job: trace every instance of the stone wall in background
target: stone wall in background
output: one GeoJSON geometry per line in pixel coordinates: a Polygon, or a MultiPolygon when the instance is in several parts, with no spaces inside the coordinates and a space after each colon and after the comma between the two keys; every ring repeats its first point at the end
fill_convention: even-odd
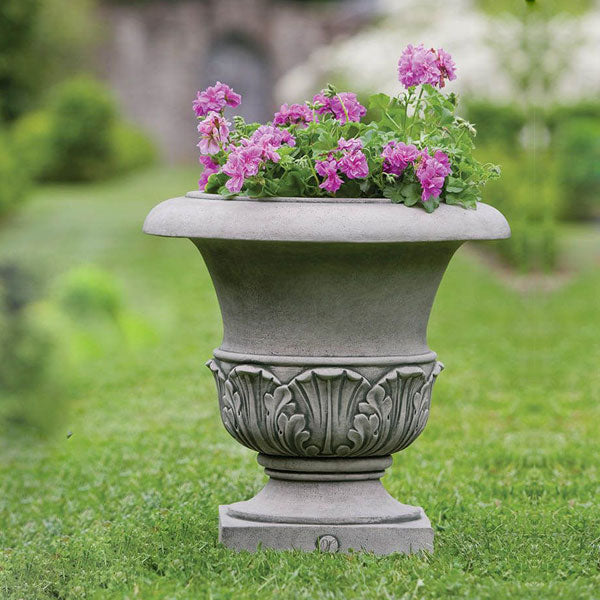
{"type": "Polygon", "coordinates": [[[251,120],[270,119],[275,108],[273,93],[274,82],[292,68],[306,59],[316,47],[353,33],[369,20],[374,2],[350,0],[320,4],[288,0],[161,0],[156,2],[123,5],[103,3],[98,11],[103,30],[103,40],[98,51],[98,66],[100,73],[113,88],[127,116],[154,136],[166,159],[171,162],[191,162],[197,156],[195,118],[190,106],[197,90],[220,80],[226,82],[244,96],[240,114],[251,120]]]}

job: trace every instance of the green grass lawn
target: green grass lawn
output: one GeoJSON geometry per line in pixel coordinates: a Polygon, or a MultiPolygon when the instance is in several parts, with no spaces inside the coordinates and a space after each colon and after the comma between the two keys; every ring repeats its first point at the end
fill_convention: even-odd
{"type": "Polygon", "coordinates": [[[70,403],[55,402],[60,418],[57,432],[45,440],[20,426],[5,424],[0,442],[0,599],[232,598],[600,598],[600,314],[600,273],[594,260],[564,286],[551,293],[519,293],[506,286],[470,255],[459,252],[443,281],[431,319],[429,343],[447,366],[435,386],[430,423],[418,441],[398,455],[383,483],[400,501],[423,506],[436,529],[435,554],[428,556],[331,555],[265,551],[254,554],[230,552],[217,543],[217,506],[253,496],[266,480],[252,453],[230,438],[221,425],[211,374],[202,364],[220,342],[221,328],[217,304],[205,267],[190,241],[153,238],[140,234],[144,216],[156,202],[195,187],[196,170],[161,170],[102,185],[42,188],[12,219],[0,224],[0,261],[22,262],[50,281],[77,264],[93,263],[114,274],[122,288],[128,308],[155,326],[155,342],[144,345],[112,345],[111,350],[88,361],[73,388],[65,391],[70,403]]]}

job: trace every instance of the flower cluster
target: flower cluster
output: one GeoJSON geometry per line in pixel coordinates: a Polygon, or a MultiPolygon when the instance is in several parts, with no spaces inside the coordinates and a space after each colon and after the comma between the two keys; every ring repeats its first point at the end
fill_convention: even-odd
{"type": "Polygon", "coordinates": [[[349,121],[358,122],[366,113],[366,108],[358,102],[356,94],[349,92],[344,92],[331,96],[327,95],[325,89],[313,97],[313,103],[315,106],[317,114],[321,115],[330,114],[341,123],[344,124],[349,121]]]}
{"type": "Polygon", "coordinates": [[[227,161],[223,167],[222,172],[231,177],[225,185],[228,191],[234,194],[240,191],[246,179],[257,174],[261,165],[267,161],[279,162],[281,156],[277,151],[284,143],[293,148],[295,144],[295,138],[287,131],[279,129],[273,126],[263,125],[254,132],[250,138],[241,138],[239,146],[231,148],[227,161]]]}
{"type": "Polygon", "coordinates": [[[211,175],[219,172],[221,168],[220,164],[212,160],[211,156],[201,155],[199,159],[200,164],[203,165],[203,170],[200,178],[198,182],[199,189],[204,190],[208,181],[208,180],[211,175]]]}
{"type": "Polygon", "coordinates": [[[434,48],[426,49],[423,44],[416,46],[408,45],[401,56],[398,65],[398,70],[399,80],[407,89],[417,85],[428,84],[434,86],[444,87],[445,83],[445,79],[452,80],[456,79],[455,69],[455,65],[450,55],[441,48],[436,51],[434,48]]]}
{"type": "Polygon", "coordinates": [[[197,117],[201,117],[205,116],[212,112],[221,113],[227,106],[235,108],[241,104],[241,96],[233,91],[229,86],[218,81],[214,86],[208,87],[206,90],[197,92],[197,96],[193,103],[193,108],[197,117]]]}
{"type": "Polygon", "coordinates": [[[416,170],[416,175],[422,187],[422,201],[425,202],[433,198],[438,198],[440,195],[445,182],[445,178],[451,173],[451,169],[448,157],[445,153],[439,150],[435,152],[433,156],[430,156],[426,147],[420,154],[420,159],[419,164],[416,170]]]}
{"type": "Polygon", "coordinates": [[[369,121],[364,120],[367,111],[353,92],[340,92],[330,85],[303,104],[283,104],[268,124],[248,124],[239,116],[232,118],[233,126],[225,117],[225,109],[241,104],[241,96],[221,81],[197,94],[192,107],[198,118],[200,160],[203,170],[199,183],[200,189],[230,197],[240,193],[255,197],[276,196],[306,196],[385,197],[408,206],[419,204],[431,213],[441,202],[473,207],[479,199],[480,187],[488,180],[499,175],[497,167],[481,164],[473,156],[474,126],[455,115],[456,97],[452,94],[445,96],[440,91],[446,81],[455,79],[455,66],[450,55],[442,49],[427,49],[422,45],[406,47],[399,61],[399,80],[408,90],[393,98],[381,93],[369,97],[369,121]],[[413,89],[422,86],[418,94],[413,89]]]}
{"type": "Polygon", "coordinates": [[[232,124],[225,120],[223,116],[216,112],[209,112],[205,119],[198,124],[197,129],[201,139],[197,145],[203,155],[212,155],[218,153],[224,146],[228,140],[230,131],[229,126],[232,124]]]}
{"type": "Polygon", "coordinates": [[[313,121],[313,113],[307,105],[295,104],[289,105],[285,103],[281,105],[281,106],[279,111],[274,114],[273,125],[279,126],[296,125],[307,127],[309,122],[313,121]]]}
{"type": "Polygon", "coordinates": [[[426,202],[432,198],[439,198],[446,178],[452,171],[447,154],[440,150],[435,151],[434,155],[430,156],[427,146],[420,152],[414,144],[406,144],[402,142],[391,141],[385,146],[381,155],[384,159],[383,166],[384,172],[400,177],[410,165],[416,166],[415,174],[422,188],[421,195],[422,202],[426,202]]]}
{"type": "Polygon", "coordinates": [[[413,163],[419,156],[419,152],[417,148],[414,144],[406,144],[402,142],[390,141],[383,149],[381,155],[384,160],[383,165],[383,171],[400,177],[409,164],[413,163]]]}
{"type": "Polygon", "coordinates": [[[360,139],[356,139],[345,140],[343,137],[339,139],[338,145],[325,159],[316,161],[315,169],[318,174],[325,178],[319,187],[331,193],[336,193],[343,183],[343,179],[340,177],[339,172],[345,174],[348,179],[356,179],[368,177],[369,171],[366,157],[362,150],[363,144],[360,139]]]}

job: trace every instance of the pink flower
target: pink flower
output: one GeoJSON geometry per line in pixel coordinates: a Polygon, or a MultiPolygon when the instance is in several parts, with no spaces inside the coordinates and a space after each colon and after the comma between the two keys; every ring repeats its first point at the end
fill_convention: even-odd
{"type": "Polygon", "coordinates": [[[456,68],[455,64],[450,54],[439,48],[437,52],[438,54],[438,64],[440,71],[441,75],[440,82],[440,87],[444,87],[444,78],[447,78],[449,80],[456,80],[456,73],[455,75],[456,68]]]}
{"type": "Polygon", "coordinates": [[[416,170],[416,174],[422,186],[422,201],[425,202],[434,197],[439,197],[445,181],[446,176],[450,174],[451,170],[449,160],[446,154],[440,151],[436,151],[434,156],[430,156],[426,147],[426,149],[420,153],[420,161],[416,170]]]}
{"type": "Polygon", "coordinates": [[[355,94],[351,92],[343,92],[330,99],[330,108],[336,118],[343,124],[346,122],[346,112],[350,121],[358,122],[366,113],[366,108],[359,103],[355,94]]]}
{"type": "Polygon", "coordinates": [[[340,138],[338,145],[337,150],[342,151],[342,155],[337,162],[337,167],[350,179],[354,179],[367,177],[369,172],[367,160],[365,154],[362,152],[363,144],[361,140],[357,138],[347,140],[340,138]]]}
{"type": "Polygon", "coordinates": [[[201,136],[200,141],[197,145],[202,153],[210,155],[218,153],[223,145],[227,142],[229,135],[229,124],[218,112],[210,112],[204,120],[199,123],[197,129],[201,136]]]}
{"type": "Polygon", "coordinates": [[[270,160],[277,163],[280,159],[280,155],[276,150],[284,144],[291,146],[295,146],[295,138],[291,135],[289,131],[269,125],[262,125],[253,133],[250,139],[245,143],[255,145],[261,149],[263,160],[270,160]]]}
{"type": "Polygon", "coordinates": [[[338,161],[338,165],[341,171],[350,179],[364,178],[368,176],[369,172],[367,160],[362,150],[357,152],[351,153],[345,155],[338,161]]]}
{"type": "Polygon", "coordinates": [[[330,99],[324,95],[323,90],[317,94],[313,96],[313,104],[320,105],[316,109],[317,114],[321,115],[330,112],[329,105],[330,99]]]}
{"type": "Polygon", "coordinates": [[[439,83],[441,75],[435,51],[424,48],[423,43],[416,47],[410,44],[405,49],[402,54],[398,64],[399,81],[407,88],[417,85],[428,83],[428,84],[435,85],[439,83]]]}
{"type": "Polygon", "coordinates": [[[232,193],[238,193],[242,188],[246,178],[257,174],[262,161],[262,151],[260,147],[251,144],[249,145],[241,146],[234,149],[230,154],[226,163],[221,170],[231,178],[225,184],[228,190],[232,193]]]}
{"type": "Polygon", "coordinates": [[[326,179],[318,186],[321,188],[331,193],[335,193],[339,189],[343,182],[343,181],[339,176],[337,172],[337,161],[331,157],[326,160],[320,161],[316,161],[315,168],[318,174],[326,179]]]}
{"type": "Polygon", "coordinates": [[[425,84],[442,87],[445,85],[445,79],[452,80],[456,79],[455,70],[455,65],[450,54],[440,48],[436,52],[435,48],[425,49],[423,43],[416,47],[408,45],[403,52],[398,64],[398,73],[400,82],[407,88],[418,85],[425,84]]]}
{"type": "Polygon", "coordinates": [[[383,149],[381,156],[384,158],[383,171],[387,173],[393,174],[398,176],[402,174],[408,165],[416,160],[420,153],[412,143],[408,145],[402,142],[390,141],[383,149]]]}
{"type": "Polygon", "coordinates": [[[446,172],[445,175],[449,175],[451,172],[451,167],[449,159],[447,155],[443,151],[437,150],[434,154],[434,158],[437,162],[443,166],[446,172]]]}
{"type": "Polygon", "coordinates": [[[215,85],[207,88],[206,90],[197,92],[197,96],[193,103],[193,108],[197,116],[201,117],[206,115],[210,112],[221,112],[226,106],[235,107],[239,106],[241,102],[241,96],[233,91],[229,86],[217,81],[215,85]]]}
{"type": "Polygon", "coordinates": [[[278,126],[295,125],[299,125],[305,128],[313,119],[313,113],[306,105],[296,104],[289,105],[286,103],[281,106],[279,111],[274,115],[273,124],[278,126]]]}
{"type": "Polygon", "coordinates": [[[363,149],[363,145],[362,141],[358,138],[352,138],[347,140],[343,137],[339,139],[337,149],[342,151],[355,152],[363,149]]]}
{"type": "Polygon", "coordinates": [[[199,161],[204,167],[200,178],[198,182],[199,188],[202,192],[205,189],[208,179],[212,174],[217,173],[220,169],[220,165],[212,160],[209,156],[200,156],[199,161]]]}
{"type": "Polygon", "coordinates": [[[325,96],[323,91],[313,97],[313,103],[323,105],[316,109],[318,114],[323,114],[330,113],[343,124],[349,121],[358,122],[366,113],[366,108],[359,103],[355,93],[349,92],[342,92],[330,98],[325,96]]]}

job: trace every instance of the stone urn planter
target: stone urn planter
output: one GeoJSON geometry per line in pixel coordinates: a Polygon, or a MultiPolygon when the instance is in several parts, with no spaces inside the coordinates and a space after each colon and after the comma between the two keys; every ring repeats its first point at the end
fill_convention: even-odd
{"type": "Polygon", "coordinates": [[[505,218],[494,208],[480,203],[476,211],[443,204],[432,214],[382,199],[299,198],[229,199],[193,191],[184,197],[164,201],[149,213],[143,231],[152,235],[189,238],[199,249],[211,274],[223,317],[224,339],[207,364],[215,378],[222,422],[235,441],[255,451],[270,480],[254,498],[220,507],[220,540],[228,547],[253,551],[262,548],[334,551],[363,550],[379,553],[433,551],[433,529],[422,508],[400,503],[389,495],[379,480],[392,462],[391,455],[409,446],[422,433],[429,415],[433,383],[443,367],[426,343],[427,320],[442,276],[455,251],[466,241],[508,238],[511,232],[505,218]]]}

